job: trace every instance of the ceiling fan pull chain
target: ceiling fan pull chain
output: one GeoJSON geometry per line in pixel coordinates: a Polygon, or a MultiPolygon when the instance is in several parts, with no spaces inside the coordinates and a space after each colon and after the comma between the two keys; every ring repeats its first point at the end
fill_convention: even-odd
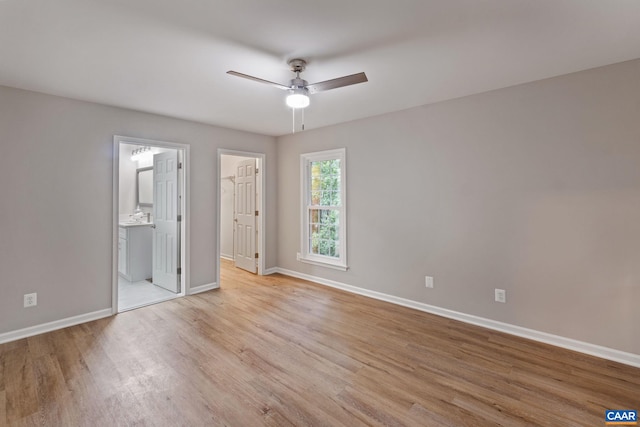
{"type": "Polygon", "coordinates": [[[305,128],[304,119],[304,109],[302,109],[302,125],[301,129],[302,131],[306,130],[303,128],[305,128]]]}
{"type": "Polygon", "coordinates": [[[295,110],[296,109],[292,108],[292,133],[295,134],[295,110]]]}

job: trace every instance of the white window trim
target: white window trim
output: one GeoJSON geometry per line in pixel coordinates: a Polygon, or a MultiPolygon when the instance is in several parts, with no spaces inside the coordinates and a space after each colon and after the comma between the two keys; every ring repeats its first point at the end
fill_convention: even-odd
{"type": "Polygon", "coordinates": [[[318,152],[304,153],[300,155],[301,199],[301,234],[300,251],[298,255],[298,261],[311,264],[345,271],[348,269],[347,260],[347,225],[346,216],[347,208],[346,185],[346,150],[343,148],[318,152]],[[339,232],[340,246],[340,258],[335,258],[309,253],[309,248],[308,199],[309,195],[307,190],[310,186],[310,178],[309,167],[312,162],[324,161],[338,159],[340,160],[340,191],[341,203],[339,220],[340,224],[339,232]]]}

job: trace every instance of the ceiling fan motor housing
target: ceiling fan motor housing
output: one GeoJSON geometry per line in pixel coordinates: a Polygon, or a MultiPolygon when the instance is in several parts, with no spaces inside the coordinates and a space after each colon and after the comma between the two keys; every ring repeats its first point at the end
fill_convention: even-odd
{"type": "Polygon", "coordinates": [[[298,77],[291,80],[290,87],[292,89],[306,89],[307,84],[308,85],[307,81],[298,77]]]}

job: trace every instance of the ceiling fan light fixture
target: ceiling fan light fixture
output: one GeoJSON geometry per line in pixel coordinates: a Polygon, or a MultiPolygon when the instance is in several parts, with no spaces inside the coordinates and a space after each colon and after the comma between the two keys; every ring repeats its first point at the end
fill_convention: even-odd
{"type": "Polygon", "coordinates": [[[306,88],[294,88],[296,89],[291,89],[289,94],[286,99],[286,103],[288,107],[296,109],[305,108],[309,106],[310,100],[306,88]]]}

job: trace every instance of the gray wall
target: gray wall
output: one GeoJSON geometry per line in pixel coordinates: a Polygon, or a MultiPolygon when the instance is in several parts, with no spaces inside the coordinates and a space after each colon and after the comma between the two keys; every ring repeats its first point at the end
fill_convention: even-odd
{"type": "Polygon", "coordinates": [[[278,224],[299,224],[299,153],[347,147],[348,241],[349,271],[342,272],[296,262],[300,231],[295,227],[279,227],[277,265],[283,268],[458,311],[637,354],[640,354],[640,169],[640,60],[624,63],[335,126],[278,138],[278,224]],[[507,304],[494,303],[494,287],[507,289],[507,304]],[[435,276],[435,288],[429,291],[424,285],[424,275],[435,276]]]}
{"type": "Polygon", "coordinates": [[[19,329],[111,307],[112,245],[112,187],[113,135],[120,135],[191,144],[191,242],[191,287],[215,283],[216,251],[216,201],[218,188],[217,149],[222,148],[266,153],[268,209],[266,268],[276,266],[276,147],[275,138],[41,94],[4,87],[0,87],[0,250],[0,333],[19,329]],[[23,309],[23,293],[38,292],[38,307],[23,309]]]}
{"type": "Polygon", "coordinates": [[[219,174],[216,168],[217,148],[267,153],[267,268],[277,266],[405,298],[634,353],[640,355],[640,310],[640,191],[640,61],[634,61],[326,128],[274,138],[36,93],[0,87],[0,321],[1,333],[111,307],[112,139],[114,134],[191,144],[191,287],[215,282],[216,204],[219,174]],[[347,147],[349,271],[341,272],[296,262],[299,238],[299,153],[347,147]],[[38,291],[38,308],[22,309],[22,295],[38,291]],[[508,304],[493,303],[494,287],[506,288],[508,304]],[[435,275],[435,290],[424,288],[424,275],[435,275]]]}

